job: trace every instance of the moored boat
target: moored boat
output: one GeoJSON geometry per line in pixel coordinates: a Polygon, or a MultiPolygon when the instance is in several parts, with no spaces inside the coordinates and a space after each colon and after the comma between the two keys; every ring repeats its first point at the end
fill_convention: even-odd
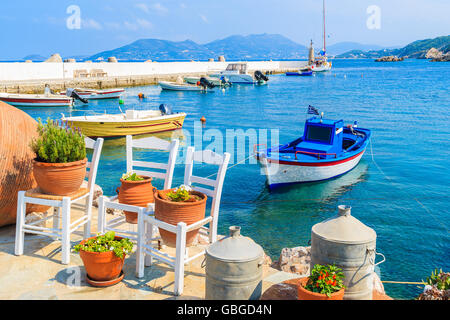
{"type": "Polygon", "coordinates": [[[269,79],[260,71],[256,70],[253,76],[247,72],[247,63],[243,62],[239,63],[230,63],[225,70],[218,73],[212,74],[209,76],[216,78],[226,77],[230,83],[243,84],[266,84],[269,79]]]}
{"type": "Polygon", "coordinates": [[[344,120],[330,120],[315,116],[306,120],[303,136],[289,143],[260,150],[256,150],[256,156],[267,177],[267,183],[270,189],[289,184],[322,181],[337,177],[353,169],[359,162],[365,151],[369,141],[371,133],[369,129],[358,128],[356,124],[344,126],[344,120]]]}
{"type": "MultiPolygon", "coordinates": [[[[224,77],[220,78],[208,77],[204,77],[207,81],[211,82],[213,85],[218,86],[227,87],[225,86],[229,86],[232,84],[224,77]]],[[[195,84],[199,83],[202,77],[197,77],[191,76],[193,77],[184,77],[184,81],[189,84],[195,84]]]]}
{"type": "Polygon", "coordinates": [[[161,105],[159,110],[128,110],[124,113],[118,114],[109,114],[91,115],[68,117],[62,116],[62,120],[68,124],[68,126],[80,129],[84,135],[93,138],[101,137],[106,138],[120,137],[128,135],[137,135],[170,131],[182,128],[186,113],[172,113],[170,109],[165,105],[161,105]]]}
{"type": "Polygon", "coordinates": [[[310,66],[308,66],[303,68],[302,68],[295,72],[286,72],[286,76],[312,76],[313,74],[313,72],[310,66]]]}
{"type": "Polygon", "coordinates": [[[54,94],[20,94],[4,93],[0,93],[0,100],[13,106],[24,107],[71,107],[73,104],[73,98],[54,94]]]}
{"type": "MultiPolygon", "coordinates": [[[[88,100],[105,99],[118,99],[123,94],[125,90],[122,88],[100,89],[75,88],[73,90],[81,97],[88,100]]],[[[64,92],[60,92],[61,95],[65,95],[68,93],[64,92]]]]}
{"type": "Polygon", "coordinates": [[[198,85],[194,85],[186,83],[171,82],[165,81],[160,81],[159,83],[160,87],[164,90],[177,91],[198,91],[209,92],[213,92],[214,90],[207,87],[202,86],[198,85]]]}

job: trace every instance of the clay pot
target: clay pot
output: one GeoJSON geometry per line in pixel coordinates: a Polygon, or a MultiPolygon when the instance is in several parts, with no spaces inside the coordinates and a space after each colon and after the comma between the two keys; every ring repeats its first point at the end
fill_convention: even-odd
{"type": "Polygon", "coordinates": [[[326,294],[315,293],[304,288],[309,280],[309,276],[304,278],[300,279],[298,285],[298,300],[343,300],[344,294],[344,288],[336,292],[332,293],[329,298],[326,294]]]}
{"type": "MultiPolygon", "coordinates": [[[[38,136],[37,129],[37,122],[25,112],[12,106],[0,101],[0,227],[16,223],[17,203],[17,199],[18,191],[31,189],[37,186],[32,173],[32,161],[35,156],[29,145],[32,139],[38,136]]],[[[46,212],[50,207],[46,206],[27,204],[27,213],[34,212],[46,212]]]]}
{"type": "MultiPolygon", "coordinates": [[[[122,258],[117,257],[113,251],[101,252],[91,252],[80,250],[80,256],[82,260],[89,278],[95,281],[105,281],[112,280],[118,278],[122,270],[125,257],[125,253],[122,258]]],[[[85,239],[80,243],[83,244],[87,241],[97,237],[90,237],[92,238],[85,239]]],[[[115,240],[119,241],[123,238],[116,235],[115,240]]]]}
{"type": "MultiPolygon", "coordinates": [[[[119,203],[137,206],[142,207],[147,207],[148,203],[154,203],[154,191],[157,189],[151,185],[152,178],[147,176],[141,176],[145,180],[137,181],[128,181],[120,179],[121,183],[120,187],[116,189],[118,196],[119,203]]],[[[124,211],[126,222],[134,224],[138,223],[137,222],[137,213],[134,212],[124,211]]]]}
{"type": "Polygon", "coordinates": [[[87,157],[86,159],[67,163],[46,163],[33,160],[33,171],[34,177],[39,187],[44,193],[63,196],[68,195],[77,191],[78,191],[85,177],[86,173],[87,157]]]}
{"type": "MultiPolygon", "coordinates": [[[[201,192],[193,191],[189,192],[202,198],[201,200],[193,202],[174,202],[167,199],[165,195],[175,189],[168,189],[155,192],[155,219],[174,225],[176,225],[180,222],[184,222],[188,226],[200,220],[204,219],[206,206],[207,196],[201,192]]],[[[174,247],[176,246],[176,234],[159,228],[159,232],[162,239],[167,246],[174,247]]],[[[198,234],[198,229],[186,233],[186,245],[188,246],[192,245],[198,234]]]]}

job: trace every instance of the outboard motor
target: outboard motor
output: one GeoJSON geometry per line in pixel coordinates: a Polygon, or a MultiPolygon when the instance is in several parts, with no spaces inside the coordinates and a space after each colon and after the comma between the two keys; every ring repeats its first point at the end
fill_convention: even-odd
{"type": "Polygon", "coordinates": [[[225,76],[221,76],[220,81],[222,85],[222,86],[227,87],[231,86],[232,84],[225,76]]]}
{"type": "Polygon", "coordinates": [[[161,110],[162,115],[169,115],[173,114],[172,109],[172,107],[170,105],[166,104],[161,104],[159,107],[160,112],[161,110]]]}
{"type": "Polygon", "coordinates": [[[75,89],[69,88],[66,91],[66,95],[69,97],[71,97],[80,101],[86,104],[88,103],[88,100],[83,98],[77,93],[75,89]]]}
{"type": "Polygon", "coordinates": [[[200,86],[201,86],[206,89],[207,88],[211,89],[215,87],[215,85],[211,82],[205,78],[203,77],[201,77],[200,80],[200,86]]]}
{"type": "Polygon", "coordinates": [[[254,75],[256,79],[256,80],[260,81],[264,80],[262,81],[267,81],[270,79],[260,71],[258,70],[256,71],[255,71],[254,75]]]}

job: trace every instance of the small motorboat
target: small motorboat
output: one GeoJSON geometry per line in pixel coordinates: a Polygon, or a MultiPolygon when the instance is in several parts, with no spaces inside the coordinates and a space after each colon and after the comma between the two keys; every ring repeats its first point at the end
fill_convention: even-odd
{"type": "Polygon", "coordinates": [[[263,168],[267,178],[267,183],[270,189],[289,184],[322,181],[337,177],[353,169],[359,162],[367,147],[371,133],[369,129],[358,128],[356,122],[352,125],[344,126],[344,120],[331,120],[316,116],[306,120],[303,136],[289,143],[260,150],[255,148],[256,157],[263,168]]]}
{"type": "Polygon", "coordinates": [[[160,81],[159,83],[160,87],[164,90],[175,91],[196,91],[207,92],[211,92],[215,91],[213,89],[208,87],[209,86],[198,85],[194,85],[186,83],[173,82],[165,81],[160,81]]]}
{"type": "Polygon", "coordinates": [[[116,114],[106,114],[66,117],[62,114],[62,121],[67,122],[67,125],[74,128],[79,128],[84,135],[93,138],[101,137],[106,138],[122,137],[128,135],[138,135],[170,131],[182,128],[186,113],[173,113],[170,107],[165,104],[161,104],[158,110],[128,110],[124,113],[116,114]]]}
{"type": "Polygon", "coordinates": [[[194,77],[184,77],[184,81],[189,84],[196,84],[194,85],[200,84],[200,80],[203,78],[210,82],[215,86],[220,87],[226,87],[231,86],[231,83],[228,81],[226,77],[217,78],[211,77],[196,77],[192,76],[194,77]]]}
{"type": "Polygon", "coordinates": [[[0,93],[0,100],[13,106],[24,107],[69,107],[73,106],[74,99],[71,97],[63,96],[55,94],[20,94],[4,93],[0,93]]]}
{"type": "MultiPolygon", "coordinates": [[[[85,99],[87,100],[108,99],[118,99],[123,94],[125,90],[123,88],[101,89],[103,90],[97,89],[77,88],[73,88],[73,89],[80,97],[85,99]]],[[[61,95],[67,95],[67,91],[65,92],[60,92],[61,95]]]]}
{"type": "Polygon", "coordinates": [[[312,76],[313,74],[313,72],[310,66],[308,66],[300,69],[296,72],[286,72],[286,76],[312,76]]]}
{"type": "Polygon", "coordinates": [[[265,84],[270,79],[259,70],[256,70],[253,76],[247,72],[247,63],[242,62],[240,63],[230,63],[225,70],[215,74],[211,74],[210,76],[216,78],[226,77],[230,83],[245,84],[265,84]]]}

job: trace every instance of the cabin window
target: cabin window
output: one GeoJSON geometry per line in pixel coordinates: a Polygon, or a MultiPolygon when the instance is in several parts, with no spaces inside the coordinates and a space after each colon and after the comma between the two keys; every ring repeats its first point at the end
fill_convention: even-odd
{"type": "Polygon", "coordinates": [[[323,143],[330,143],[331,139],[332,128],[330,127],[312,126],[308,126],[306,140],[322,142],[323,143]]]}

